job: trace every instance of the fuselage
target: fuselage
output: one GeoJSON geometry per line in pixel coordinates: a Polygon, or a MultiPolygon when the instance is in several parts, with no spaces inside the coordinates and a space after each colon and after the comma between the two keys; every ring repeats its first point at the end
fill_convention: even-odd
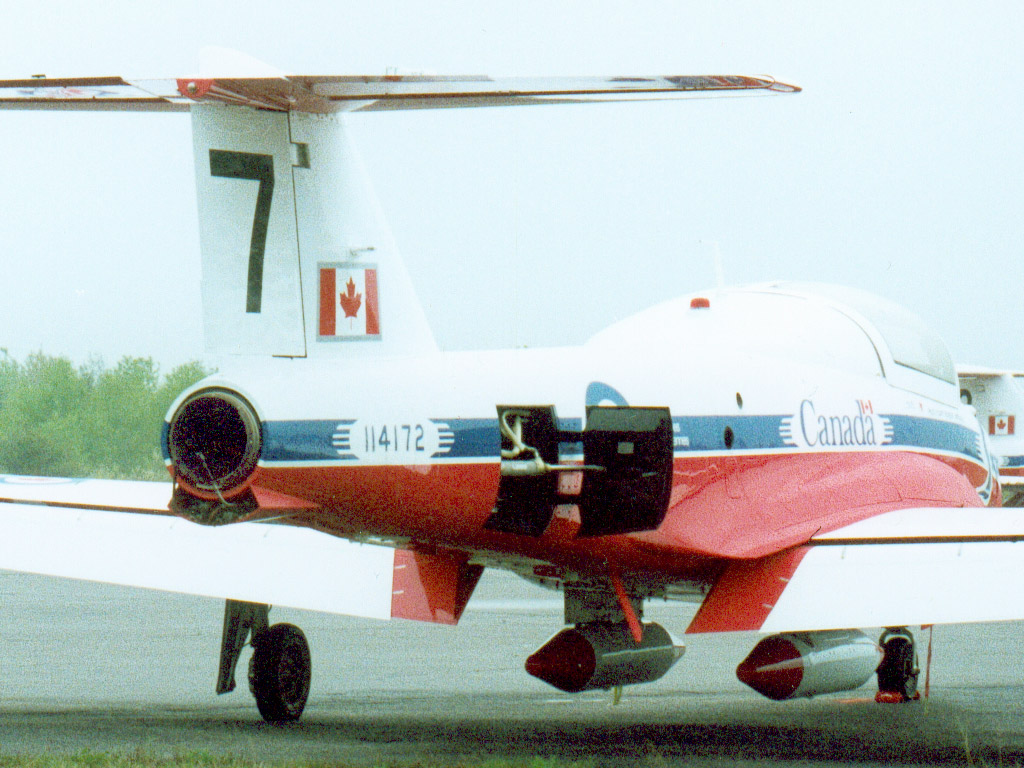
{"type": "MultiPolygon", "coordinates": [[[[259,423],[259,454],[253,470],[238,487],[217,489],[228,497],[252,487],[310,504],[291,513],[291,521],[347,537],[465,552],[544,579],[616,568],[650,580],[652,594],[670,583],[707,585],[725,560],[760,557],[804,543],[815,533],[832,530],[884,511],[915,506],[980,506],[1000,500],[986,444],[972,409],[962,404],[946,348],[910,314],[865,294],[834,289],[766,286],[713,292],[668,302],[617,323],[579,348],[445,353],[411,358],[341,361],[281,360],[229,367],[182,395],[167,418],[197,392],[227,389],[250,405],[259,423]],[[579,538],[579,515],[571,503],[559,505],[542,534],[525,535],[487,528],[503,480],[498,406],[554,406],[559,429],[579,432],[586,424],[588,407],[653,406],[669,409],[673,433],[670,498],[664,518],[656,528],[618,535],[579,538]]],[[[559,481],[568,490],[587,481],[585,472],[564,472],[559,481]]],[[[562,462],[582,461],[571,444],[563,451],[562,462]]]]}

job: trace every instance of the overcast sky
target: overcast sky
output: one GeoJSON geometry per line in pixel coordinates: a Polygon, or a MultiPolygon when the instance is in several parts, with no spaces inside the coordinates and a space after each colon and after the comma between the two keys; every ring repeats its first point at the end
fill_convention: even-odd
{"type": "MultiPolygon", "coordinates": [[[[298,74],[383,74],[389,67],[448,74],[533,75],[768,74],[805,89],[790,97],[354,116],[353,127],[385,210],[442,347],[461,348],[579,343],[610,322],[658,301],[714,284],[713,243],[721,250],[727,283],[741,284],[777,278],[839,282],[881,293],[915,310],[944,336],[958,361],[1024,370],[1024,310],[1022,276],[1024,152],[1020,74],[1024,69],[1024,11],[1018,3],[762,2],[651,3],[455,2],[63,2],[43,0],[5,7],[0,35],[0,76],[63,75],[190,76],[203,45],[227,45],[298,74]]],[[[185,115],[1,112],[0,117],[0,241],[3,284],[0,343],[19,359],[34,350],[115,361],[124,354],[152,356],[166,366],[201,356],[199,267],[189,123],[185,115]]]]}

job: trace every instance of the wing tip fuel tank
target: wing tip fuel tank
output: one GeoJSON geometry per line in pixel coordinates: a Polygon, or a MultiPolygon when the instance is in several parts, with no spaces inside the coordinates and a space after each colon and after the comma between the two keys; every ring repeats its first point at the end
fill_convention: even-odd
{"type": "Polygon", "coordinates": [[[685,647],[676,643],[666,629],[655,623],[644,623],[642,639],[638,644],[625,623],[592,622],[565,629],[558,633],[527,659],[524,667],[528,673],[561,690],[572,693],[623,685],[651,682],[661,678],[685,652],[685,647]]]}
{"type": "Polygon", "coordinates": [[[777,701],[856,689],[865,683],[876,670],[882,658],[882,652],[878,645],[859,630],[778,634],[762,639],[738,667],[736,673],[739,680],[764,696],[777,701]]]}

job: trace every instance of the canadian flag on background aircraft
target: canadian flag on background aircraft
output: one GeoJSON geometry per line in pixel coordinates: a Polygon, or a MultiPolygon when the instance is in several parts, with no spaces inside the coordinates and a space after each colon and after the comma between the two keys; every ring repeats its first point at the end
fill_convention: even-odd
{"type": "Polygon", "coordinates": [[[320,340],[380,338],[379,302],[376,264],[334,263],[319,265],[319,336],[320,340]]]}
{"type": "Polygon", "coordinates": [[[989,435],[1013,435],[1015,430],[1015,419],[1013,415],[993,415],[989,417],[989,435]]]}

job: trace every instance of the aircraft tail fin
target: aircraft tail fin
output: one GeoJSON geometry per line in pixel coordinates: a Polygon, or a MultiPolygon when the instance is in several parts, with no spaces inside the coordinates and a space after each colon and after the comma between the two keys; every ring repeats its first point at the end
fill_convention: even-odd
{"type": "Polygon", "coordinates": [[[795,92],[800,89],[766,78],[715,75],[703,76],[527,78],[496,79],[479,76],[278,76],[272,69],[256,67],[262,76],[141,80],[116,77],[0,80],[0,109],[191,111],[202,258],[202,293],[207,350],[213,353],[305,357],[409,354],[435,350],[436,345],[357,156],[346,137],[343,113],[351,112],[647,100],[795,92]]]}
{"type": "Polygon", "coordinates": [[[192,113],[194,151],[203,271],[203,307],[207,350],[219,354],[260,354],[289,357],[353,356],[426,352],[436,348],[425,317],[357,155],[338,116],[261,110],[216,104],[194,106],[192,113]]]}
{"type": "Polygon", "coordinates": [[[1024,424],[1019,423],[1024,414],[1024,372],[1000,371],[982,368],[964,368],[958,369],[961,400],[974,407],[982,430],[986,434],[991,453],[998,466],[998,474],[1004,497],[1003,506],[1024,506],[1024,424]]]}

